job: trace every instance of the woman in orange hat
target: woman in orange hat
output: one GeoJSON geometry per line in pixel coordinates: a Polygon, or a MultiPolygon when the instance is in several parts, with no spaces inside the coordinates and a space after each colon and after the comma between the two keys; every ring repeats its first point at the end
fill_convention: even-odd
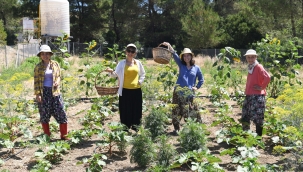
{"type": "Polygon", "coordinates": [[[175,61],[179,67],[179,73],[175,89],[174,87],[173,99],[172,103],[178,105],[173,108],[172,113],[172,121],[174,128],[173,134],[178,134],[180,127],[180,121],[184,116],[184,119],[188,117],[196,118],[197,122],[201,122],[201,117],[199,113],[198,114],[198,109],[197,105],[193,103],[194,97],[194,91],[200,88],[204,82],[204,78],[201,70],[199,66],[195,65],[194,54],[189,48],[185,48],[179,56],[168,42],[161,43],[169,48],[168,49],[173,53],[173,57],[175,61]],[[185,105],[189,105],[189,112],[185,107],[185,105]],[[188,91],[184,91],[187,89],[188,91]]]}
{"type": "Polygon", "coordinates": [[[53,116],[59,124],[61,136],[61,140],[70,140],[66,137],[67,133],[67,117],[64,108],[63,100],[61,95],[60,90],[61,70],[59,65],[56,61],[50,60],[53,53],[48,45],[41,45],[39,52],[37,55],[41,60],[41,62],[37,64],[34,70],[34,90],[36,97],[36,101],[38,102],[38,106],[40,115],[40,121],[42,125],[44,133],[49,136],[51,135],[49,125],[50,118],[53,116]]]}

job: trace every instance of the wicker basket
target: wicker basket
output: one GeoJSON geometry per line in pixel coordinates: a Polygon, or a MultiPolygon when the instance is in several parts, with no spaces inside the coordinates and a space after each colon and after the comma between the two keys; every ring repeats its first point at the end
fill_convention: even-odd
{"type": "Polygon", "coordinates": [[[168,49],[161,47],[159,47],[161,45],[163,44],[160,44],[158,47],[157,47],[152,49],[153,57],[154,61],[161,64],[168,64],[172,56],[172,54],[168,49]]]}
{"type": "Polygon", "coordinates": [[[95,78],[95,87],[99,95],[113,95],[117,94],[119,87],[119,77],[117,77],[118,79],[118,85],[113,87],[107,87],[101,86],[97,86],[96,81],[97,78],[100,74],[101,73],[105,71],[102,71],[98,73],[95,78]]]}

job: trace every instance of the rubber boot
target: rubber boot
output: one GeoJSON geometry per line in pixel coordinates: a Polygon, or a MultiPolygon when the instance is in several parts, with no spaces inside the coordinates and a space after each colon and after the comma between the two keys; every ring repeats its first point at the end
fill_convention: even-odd
{"type": "Polygon", "coordinates": [[[49,123],[42,123],[41,122],[44,133],[45,134],[49,136],[51,135],[49,125],[49,123]]]}
{"type": "Polygon", "coordinates": [[[260,136],[262,136],[263,126],[259,125],[256,125],[256,133],[260,136]]]}
{"type": "Polygon", "coordinates": [[[67,133],[67,123],[62,123],[64,124],[60,124],[60,130],[61,136],[61,140],[70,140],[70,139],[66,137],[67,133]]]}

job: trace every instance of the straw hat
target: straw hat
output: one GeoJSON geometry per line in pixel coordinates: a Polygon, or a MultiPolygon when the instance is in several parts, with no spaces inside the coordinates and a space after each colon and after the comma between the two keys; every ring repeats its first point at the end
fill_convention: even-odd
{"type": "Polygon", "coordinates": [[[184,49],[180,55],[180,58],[182,58],[183,54],[184,54],[188,53],[192,55],[192,57],[194,57],[194,53],[192,53],[192,51],[188,48],[184,48],[184,49]]]}
{"type": "Polygon", "coordinates": [[[258,56],[258,55],[255,50],[251,49],[247,50],[246,54],[244,56],[250,55],[254,55],[258,56]]]}
{"type": "Polygon", "coordinates": [[[39,53],[36,55],[40,57],[40,53],[43,52],[50,52],[52,54],[54,53],[52,52],[50,47],[47,45],[41,45],[39,49],[39,53]]]}

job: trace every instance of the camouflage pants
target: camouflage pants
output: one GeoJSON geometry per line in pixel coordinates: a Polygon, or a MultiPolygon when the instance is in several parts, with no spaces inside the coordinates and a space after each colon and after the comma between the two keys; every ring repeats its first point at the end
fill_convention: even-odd
{"type": "Polygon", "coordinates": [[[201,123],[202,122],[201,118],[197,104],[194,103],[194,99],[192,96],[188,98],[184,98],[181,93],[178,93],[178,91],[174,91],[173,95],[173,99],[172,103],[175,105],[172,110],[172,122],[175,130],[180,130],[180,122],[183,116],[185,122],[188,117],[194,119],[196,119],[196,121],[201,123]]]}

